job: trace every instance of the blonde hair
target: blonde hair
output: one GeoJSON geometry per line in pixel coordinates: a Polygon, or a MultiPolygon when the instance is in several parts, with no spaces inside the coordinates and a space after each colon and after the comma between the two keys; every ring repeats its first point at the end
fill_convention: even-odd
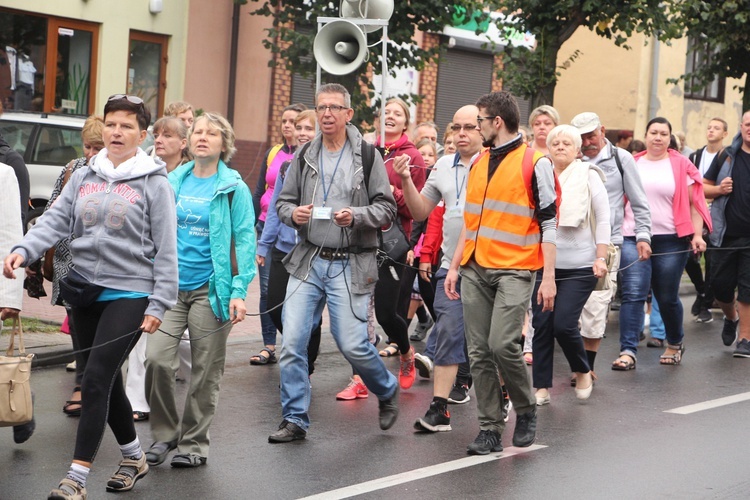
{"type": "Polygon", "coordinates": [[[554,107],[547,105],[543,105],[536,108],[530,113],[529,118],[529,126],[533,128],[533,121],[541,115],[546,115],[550,117],[556,127],[560,122],[560,117],[558,111],[554,107]]]}
{"type": "Polygon", "coordinates": [[[170,103],[165,107],[164,111],[164,115],[167,116],[175,117],[182,113],[187,111],[191,111],[195,115],[193,106],[189,103],[182,101],[176,101],[170,103]]]}
{"type": "Polygon", "coordinates": [[[102,117],[98,115],[90,115],[85,121],[81,131],[81,135],[83,142],[88,143],[94,146],[99,146],[103,147],[104,143],[102,135],[104,126],[104,122],[102,117]]]}
{"type": "MultiPolygon", "coordinates": [[[[234,145],[235,141],[235,133],[230,123],[221,114],[213,112],[207,112],[196,118],[193,127],[190,131],[191,137],[195,127],[195,126],[199,120],[205,120],[212,126],[220,131],[222,136],[222,149],[224,149],[221,155],[221,160],[226,163],[230,161],[232,157],[237,151],[234,145]]],[[[188,140],[190,145],[190,137],[188,140]]]]}
{"type": "Polygon", "coordinates": [[[294,124],[296,125],[301,122],[307,120],[311,121],[314,124],[316,124],[316,111],[309,109],[307,109],[302,111],[296,116],[294,120],[294,124]]]}
{"type": "Polygon", "coordinates": [[[387,100],[386,103],[386,107],[391,104],[394,103],[400,106],[405,114],[406,120],[405,128],[404,133],[406,133],[409,128],[411,124],[411,115],[410,111],[409,106],[405,101],[399,98],[395,97],[387,100]]]}

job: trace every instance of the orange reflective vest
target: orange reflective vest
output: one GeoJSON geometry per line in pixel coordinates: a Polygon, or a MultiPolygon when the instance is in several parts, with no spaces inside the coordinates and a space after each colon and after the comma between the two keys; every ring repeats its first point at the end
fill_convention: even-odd
{"type": "Polygon", "coordinates": [[[523,145],[509,153],[500,164],[488,183],[489,159],[489,150],[477,158],[469,174],[464,215],[466,230],[465,245],[461,264],[466,265],[472,257],[483,268],[502,269],[537,270],[543,267],[543,257],[541,247],[541,231],[535,215],[535,202],[531,193],[531,180],[535,164],[543,155],[523,145]]]}

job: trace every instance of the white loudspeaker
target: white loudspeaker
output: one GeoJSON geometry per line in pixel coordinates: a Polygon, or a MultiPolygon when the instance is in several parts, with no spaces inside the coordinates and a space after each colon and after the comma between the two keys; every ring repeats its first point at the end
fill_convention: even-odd
{"type": "MultiPolygon", "coordinates": [[[[340,7],[340,17],[345,18],[377,19],[382,20],[389,20],[393,14],[394,8],[394,0],[341,0],[340,7]]],[[[363,26],[364,31],[368,33],[376,31],[382,26],[368,25],[363,26]]]]}
{"type": "Polygon", "coordinates": [[[344,75],[353,72],[366,60],[368,53],[366,36],[358,26],[347,20],[341,19],[325,24],[319,31],[314,40],[313,50],[315,59],[323,70],[330,74],[337,75],[344,75]]]}

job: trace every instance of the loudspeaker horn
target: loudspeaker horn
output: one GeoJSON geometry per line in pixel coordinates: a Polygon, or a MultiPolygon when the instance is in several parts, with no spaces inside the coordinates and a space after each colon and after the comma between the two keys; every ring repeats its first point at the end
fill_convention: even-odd
{"type": "Polygon", "coordinates": [[[319,31],[314,40],[313,50],[315,59],[323,70],[330,74],[337,75],[344,75],[353,72],[366,60],[368,53],[366,35],[357,25],[349,21],[342,19],[325,24],[319,31]]]}
{"type": "MultiPolygon", "coordinates": [[[[352,18],[389,20],[394,12],[394,0],[341,0],[340,7],[340,17],[345,18],[352,18]]],[[[381,26],[371,25],[364,25],[363,30],[367,33],[374,32],[381,28],[381,26]]]]}

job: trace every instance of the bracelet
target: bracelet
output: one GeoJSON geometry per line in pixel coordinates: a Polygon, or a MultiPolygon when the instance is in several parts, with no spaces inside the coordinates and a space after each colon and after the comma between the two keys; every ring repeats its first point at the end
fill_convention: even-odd
{"type": "Polygon", "coordinates": [[[605,263],[606,263],[606,258],[604,257],[597,257],[596,260],[600,260],[605,263]]]}

